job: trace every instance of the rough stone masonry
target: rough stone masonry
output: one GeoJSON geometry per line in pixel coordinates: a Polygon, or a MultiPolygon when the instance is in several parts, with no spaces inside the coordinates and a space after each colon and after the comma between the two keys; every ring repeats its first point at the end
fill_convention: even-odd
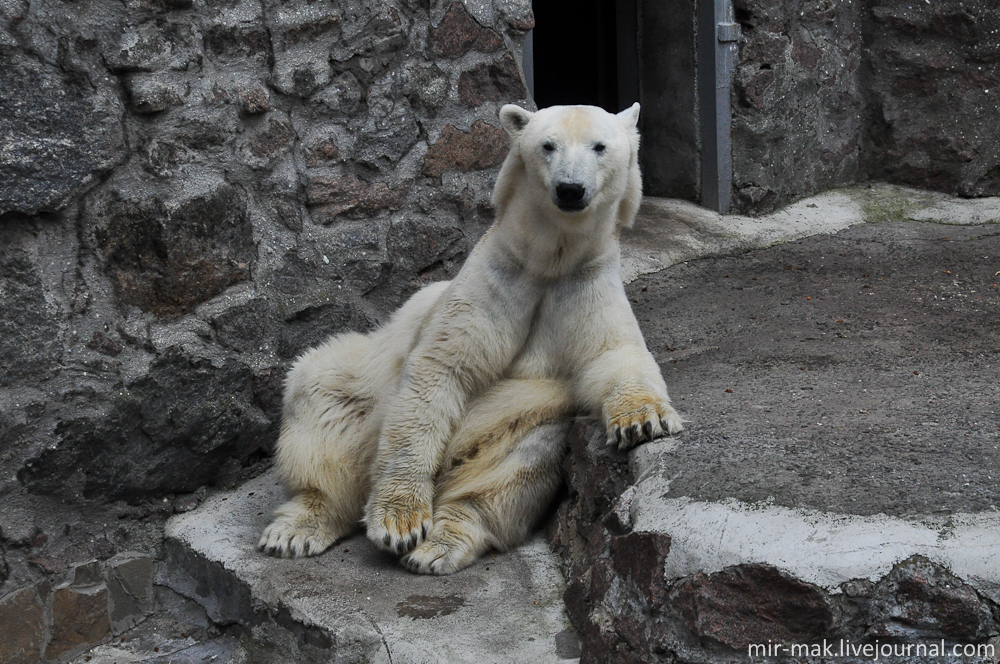
{"type": "MultiPolygon", "coordinates": [[[[0,12],[0,364],[0,597],[68,571],[70,565],[135,549],[156,553],[166,515],[195,508],[209,483],[232,484],[264,467],[276,435],[283,375],[291,358],[333,332],[370,329],[422,284],[451,276],[492,219],[489,190],[508,143],[495,118],[501,102],[530,103],[519,66],[523,36],[534,24],[528,0],[495,2],[197,0],[2,0],[0,12]]],[[[59,596],[31,590],[24,601],[50,615],[59,596]]]]}
{"type": "Polygon", "coordinates": [[[873,180],[931,189],[965,197],[997,196],[1000,191],[1000,8],[991,0],[936,0],[932,2],[901,0],[734,0],[735,15],[743,31],[733,91],[734,209],[757,214],[778,208],[798,198],[838,186],[873,180]]]}

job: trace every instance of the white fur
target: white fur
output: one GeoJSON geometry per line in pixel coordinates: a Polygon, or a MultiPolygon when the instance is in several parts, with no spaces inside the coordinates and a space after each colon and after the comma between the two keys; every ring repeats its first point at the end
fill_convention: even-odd
{"type": "Polygon", "coordinates": [[[261,538],[260,548],[277,555],[313,555],[352,530],[363,514],[370,540],[405,557],[402,563],[417,572],[448,573],[465,566],[490,547],[507,548],[522,541],[558,487],[560,454],[569,416],[582,409],[602,416],[611,442],[624,449],[659,435],[681,431],[681,420],[670,405],[664,381],[633,316],[620,277],[619,229],[632,224],[641,197],[636,105],[616,116],[593,107],[553,107],[532,113],[508,104],[500,110],[501,123],[511,136],[512,147],[500,171],[493,198],[498,217],[452,282],[428,286],[409,300],[388,325],[368,336],[344,334],[305,354],[290,372],[286,387],[284,423],[278,446],[278,466],[294,495],[261,538]],[[566,181],[582,187],[584,209],[566,212],[557,187],[566,181]]]}

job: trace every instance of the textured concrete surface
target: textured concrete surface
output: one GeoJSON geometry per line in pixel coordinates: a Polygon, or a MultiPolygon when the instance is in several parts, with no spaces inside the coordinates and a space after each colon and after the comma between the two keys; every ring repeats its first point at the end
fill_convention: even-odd
{"type": "Polygon", "coordinates": [[[283,491],[273,473],[267,473],[231,492],[215,495],[196,511],[171,518],[165,533],[205,564],[166,571],[160,582],[206,605],[210,617],[217,622],[241,621],[259,642],[270,638],[264,615],[275,614],[284,626],[308,631],[316,654],[304,647],[301,658],[337,655],[337,662],[438,662],[445,663],[560,662],[578,658],[578,643],[566,616],[562,600],[564,585],[558,566],[541,535],[512,553],[489,555],[470,568],[449,577],[421,577],[399,568],[394,558],[378,551],[363,535],[349,538],[317,558],[287,560],[270,558],[256,551],[255,545],[274,508],[283,500],[283,491]],[[226,596],[243,593],[235,587],[241,585],[253,608],[226,602],[226,596]],[[227,582],[221,585],[213,575],[219,567],[225,570],[227,582]]]}
{"type": "Polygon", "coordinates": [[[639,447],[626,458],[605,450],[600,427],[577,431],[567,463],[571,495],[550,532],[568,576],[567,607],[584,640],[582,661],[727,661],[753,643],[811,643],[837,637],[869,642],[880,637],[914,644],[940,637],[951,643],[986,643],[1000,631],[1000,407],[1000,199],[964,200],[889,186],[833,191],[763,218],[721,217],[675,201],[646,201],[646,214],[624,241],[632,306],[688,428],[677,437],[639,447]],[[623,542],[647,541],[645,553],[623,542]]]}

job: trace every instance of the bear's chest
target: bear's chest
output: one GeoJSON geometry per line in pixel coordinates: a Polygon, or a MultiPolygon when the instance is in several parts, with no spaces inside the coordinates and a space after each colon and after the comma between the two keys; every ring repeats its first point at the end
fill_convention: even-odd
{"type": "Polygon", "coordinates": [[[565,280],[544,290],[528,329],[524,344],[512,363],[508,373],[511,377],[524,378],[569,378],[583,359],[593,354],[593,342],[589,333],[600,299],[594,297],[594,283],[571,280],[565,280]]]}

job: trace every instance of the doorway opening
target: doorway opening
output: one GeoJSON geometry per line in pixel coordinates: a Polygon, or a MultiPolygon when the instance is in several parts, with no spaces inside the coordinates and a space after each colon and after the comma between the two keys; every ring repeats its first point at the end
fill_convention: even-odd
{"type": "MultiPolygon", "coordinates": [[[[638,99],[638,91],[622,93],[622,69],[631,65],[631,78],[635,78],[636,45],[634,11],[634,0],[541,0],[534,3],[535,26],[531,38],[533,96],[539,108],[555,105],[585,104],[599,106],[610,112],[617,112],[638,99]],[[629,8],[633,16],[628,20],[629,8]]],[[[625,80],[630,78],[629,72],[625,72],[625,80]]]]}

